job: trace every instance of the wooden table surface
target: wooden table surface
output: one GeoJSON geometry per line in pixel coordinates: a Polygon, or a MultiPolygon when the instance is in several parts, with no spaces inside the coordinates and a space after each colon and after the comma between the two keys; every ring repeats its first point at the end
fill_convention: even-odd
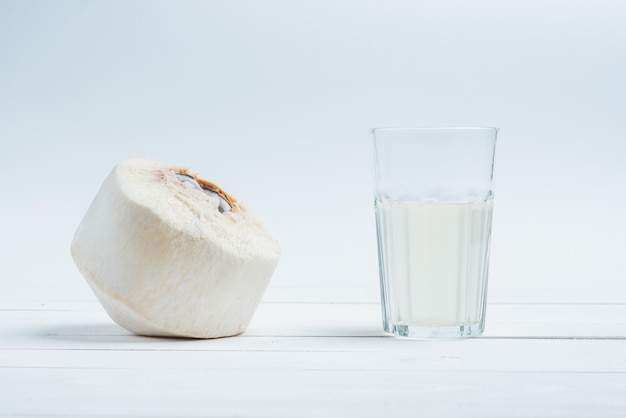
{"type": "Polygon", "coordinates": [[[464,340],[402,340],[387,336],[381,330],[377,289],[305,289],[269,288],[248,329],[242,336],[211,340],[151,338],[132,335],[111,321],[86,286],[36,286],[0,285],[0,417],[335,417],[626,417],[626,304],[502,304],[488,303],[487,330],[483,337],[464,340]]]}

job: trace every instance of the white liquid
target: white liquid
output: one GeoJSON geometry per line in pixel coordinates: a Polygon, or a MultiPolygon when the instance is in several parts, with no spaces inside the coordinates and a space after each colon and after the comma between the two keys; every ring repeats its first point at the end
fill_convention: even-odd
{"type": "Polygon", "coordinates": [[[487,271],[493,202],[465,203],[410,203],[387,200],[377,200],[376,207],[380,268],[381,272],[385,329],[401,326],[435,327],[468,326],[479,324],[478,333],[482,332],[485,304],[487,271]]]}

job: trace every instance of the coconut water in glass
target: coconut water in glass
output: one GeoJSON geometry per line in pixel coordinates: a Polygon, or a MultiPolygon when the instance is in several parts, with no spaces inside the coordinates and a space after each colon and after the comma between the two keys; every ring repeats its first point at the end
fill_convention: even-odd
{"type": "Polygon", "coordinates": [[[400,337],[446,338],[476,336],[484,332],[487,282],[493,203],[492,186],[496,128],[417,128],[413,129],[387,128],[372,130],[376,177],[375,204],[383,321],[383,327],[386,332],[400,337]]]}

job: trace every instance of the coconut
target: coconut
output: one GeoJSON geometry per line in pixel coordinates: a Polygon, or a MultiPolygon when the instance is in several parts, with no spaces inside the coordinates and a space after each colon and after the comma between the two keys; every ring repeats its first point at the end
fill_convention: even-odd
{"type": "Polygon", "coordinates": [[[78,268],[110,317],[121,326],[138,335],[204,338],[214,338],[241,334],[247,327],[278,263],[280,251],[278,244],[251,210],[214,183],[203,179],[183,168],[147,159],[132,159],[116,165],[104,182],[75,233],[71,248],[73,258],[78,268]]]}

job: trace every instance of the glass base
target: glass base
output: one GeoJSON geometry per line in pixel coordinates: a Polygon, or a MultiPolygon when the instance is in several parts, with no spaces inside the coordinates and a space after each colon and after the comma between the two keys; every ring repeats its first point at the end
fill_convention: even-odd
{"type": "Polygon", "coordinates": [[[394,324],[386,321],[383,326],[385,332],[397,337],[433,339],[442,338],[462,338],[480,336],[484,331],[484,322],[479,322],[470,324],[466,324],[443,326],[427,326],[408,324],[394,324]]]}

